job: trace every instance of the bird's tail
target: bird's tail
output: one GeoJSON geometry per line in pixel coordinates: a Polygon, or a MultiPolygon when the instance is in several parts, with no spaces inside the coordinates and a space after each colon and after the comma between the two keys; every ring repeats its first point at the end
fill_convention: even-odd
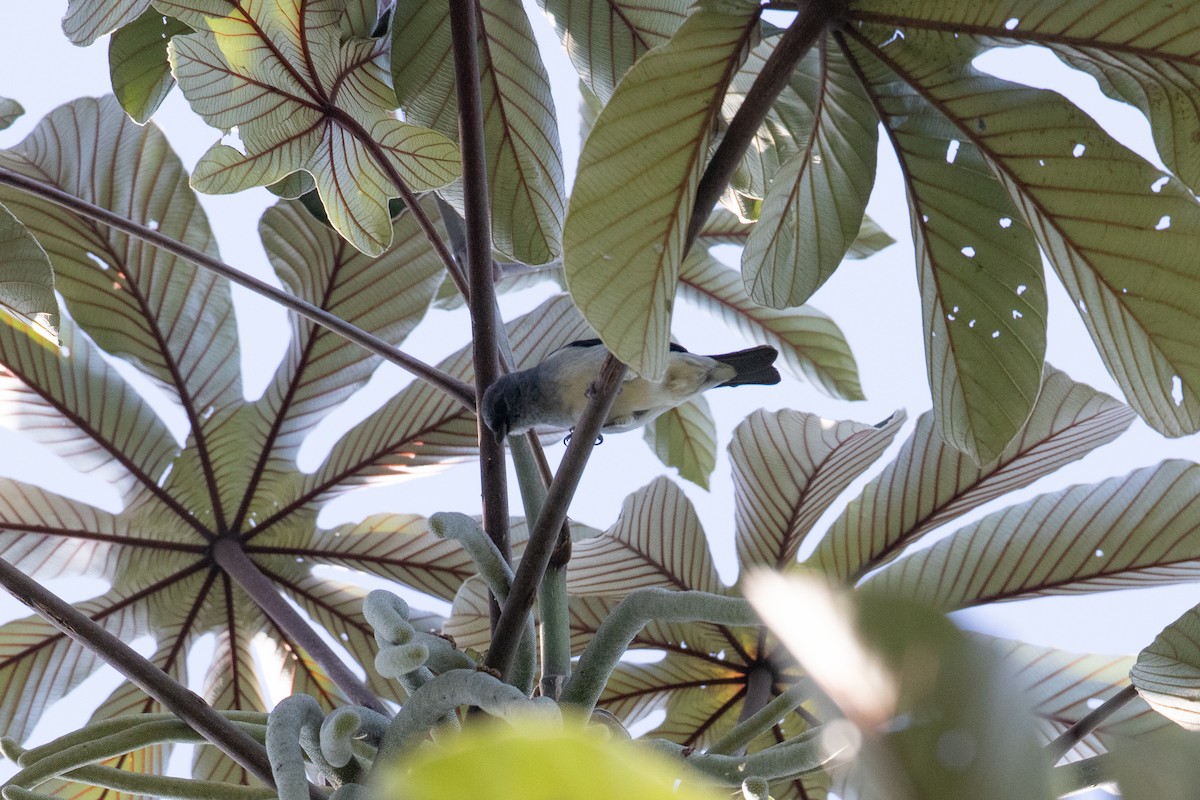
{"type": "Polygon", "coordinates": [[[762,345],[731,353],[709,356],[715,360],[733,367],[737,374],[719,386],[734,386],[752,384],[771,385],[779,383],[781,379],[780,374],[773,364],[779,354],[775,347],[767,345],[762,345]]]}

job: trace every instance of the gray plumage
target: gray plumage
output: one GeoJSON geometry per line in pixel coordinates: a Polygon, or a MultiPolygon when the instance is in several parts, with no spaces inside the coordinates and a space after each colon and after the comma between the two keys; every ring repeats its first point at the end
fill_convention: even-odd
{"type": "MultiPolygon", "coordinates": [[[[534,428],[567,429],[573,427],[589,400],[591,387],[598,376],[607,351],[598,339],[575,342],[556,351],[536,366],[500,377],[484,394],[482,410],[485,424],[498,439],[534,428]]],[[[764,345],[730,353],[710,356],[692,354],[673,344],[664,376],[661,381],[650,381],[628,373],[601,431],[608,433],[629,430],[643,425],[699,393],[718,386],[773,385],[781,380],[773,363],[779,353],[775,348],[764,345]]]]}

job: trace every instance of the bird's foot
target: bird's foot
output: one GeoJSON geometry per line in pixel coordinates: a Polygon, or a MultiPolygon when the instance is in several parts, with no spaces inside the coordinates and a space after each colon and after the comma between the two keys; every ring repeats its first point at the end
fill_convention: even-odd
{"type": "MultiPolygon", "coordinates": [[[[564,438],[562,443],[565,445],[569,445],[573,436],[573,427],[564,438]]],[[[597,437],[594,443],[594,447],[600,445],[604,440],[603,434],[597,434],[597,437]]]]}

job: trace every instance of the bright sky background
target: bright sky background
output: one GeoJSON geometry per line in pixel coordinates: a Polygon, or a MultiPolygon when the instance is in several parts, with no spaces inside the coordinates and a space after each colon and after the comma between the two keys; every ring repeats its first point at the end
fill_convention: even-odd
{"type": "MultiPolygon", "coordinates": [[[[832,418],[876,422],[905,407],[910,421],[869,477],[888,462],[930,403],[926,380],[917,285],[905,202],[894,157],[881,136],[878,176],[868,211],[899,243],[869,260],[847,262],[812,300],[842,327],[857,358],[867,402],[832,401],[807,385],[788,380],[779,386],[715,391],[707,395],[718,421],[719,458],[710,493],[680,480],[704,523],[723,580],[736,581],[733,542],[733,503],[726,448],[734,425],[755,408],[795,408],[832,418]]],[[[1185,586],[1011,603],[957,615],[961,623],[991,632],[1072,650],[1133,654],[1151,641],[1158,631],[1200,600],[1196,587],[1185,586]]],[[[28,113],[0,135],[0,148],[18,143],[47,112],[76,97],[108,94],[107,37],[86,50],[70,45],[59,30],[65,3],[24,3],[0,29],[0,95],[20,101],[28,113]]],[[[1009,80],[1056,89],[1072,99],[1126,145],[1158,164],[1146,121],[1135,110],[1104,98],[1093,79],[1072,71],[1044,50],[1022,48],[985,54],[977,66],[1009,80]]],[[[613,522],[624,498],[665,470],[636,433],[608,437],[593,456],[572,510],[572,517],[603,529],[613,522]]],[[[427,514],[448,509],[477,513],[478,472],[468,463],[427,479],[359,492],[335,502],[322,514],[321,524],[333,525],[384,510],[427,514]]],[[[1195,460],[1200,453],[1200,436],[1168,441],[1138,420],[1120,440],[1038,482],[1018,499],[1080,482],[1094,482],[1172,457],[1195,460]]],[[[200,196],[227,263],[275,283],[255,231],[259,215],[275,198],[261,189],[230,196],[200,196]]],[[[260,395],[285,346],[284,311],[234,286],[247,394],[260,395]]],[[[1079,318],[1051,271],[1048,360],[1077,379],[1120,398],[1120,392],[1105,371],[1079,318]]],[[[31,479],[115,510],[115,496],[73,475],[64,491],[63,463],[0,428],[0,475],[31,479]]],[[[579,151],[577,79],[547,20],[527,1],[553,84],[569,186],[579,151]]],[[[365,389],[324,422],[302,453],[302,468],[313,469],[337,437],[411,380],[396,367],[383,366],[365,389]]],[[[176,89],[154,118],[189,169],[219,135],[192,113],[176,89]]],[[[464,314],[435,311],[403,347],[431,363],[468,342],[469,324],[464,314]]],[[[38,727],[33,739],[40,742],[80,725],[116,682],[115,674],[91,679],[38,727]]],[[[747,344],[703,314],[684,307],[676,316],[675,337],[694,352],[724,352],[747,344]]],[[[550,294],[546,288],[503,299],[504,316],[510,319],[550,294]]],[[[103,590],[100,582],[54,581],[54,589],[76,601],[103,590]]],[[[23,605],[0,597],[0,621],[26,615],[23,605]]],[[[971,520],[1014,501],[1005,497],[970,515],[971,520]]],[[[821,531],[842,505],[837,504],[815,530],[821,531]]],[[[736,266],[737,252],[729,248],[721,257],[736,266]]],[[[557,446],[548,453],[555,464],[563,448],[557,446]]],[[[182,418],[171,421],[181,436],[182,418]]]]}

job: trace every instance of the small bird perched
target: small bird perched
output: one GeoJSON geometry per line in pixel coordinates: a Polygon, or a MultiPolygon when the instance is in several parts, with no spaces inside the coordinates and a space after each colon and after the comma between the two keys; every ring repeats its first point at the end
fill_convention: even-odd
{"type": "MultiPolygon", "coordinates": [[[[608,351],[599,339],[578,340],[556,351],[534,367],[501,376],[484,394],[482,408],[484,422],[500,442],[507,436],[538,427],[562,429],[572,428],[586,407],[608,351]]],[[[708,356],[692,354],[672,343],[666,371],[661,381],[650,381],[628,373],[602,429],[606,433],[626,431],[642,426],[701,392],[714,387],[752,384],[771,385],[780,382],[780,374],[773,365],[778,353],[774,347],[763,345],[727,354],[708,356]]]]}

